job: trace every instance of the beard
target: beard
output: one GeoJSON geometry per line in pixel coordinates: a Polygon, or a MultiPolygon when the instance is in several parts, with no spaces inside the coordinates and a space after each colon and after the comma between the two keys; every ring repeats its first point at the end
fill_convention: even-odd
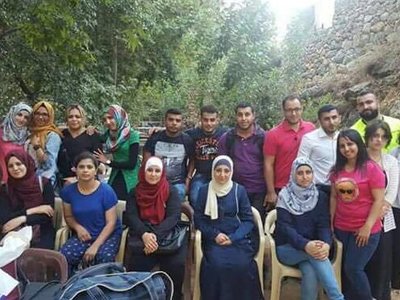
{"type": "Polygon", "coordinates": [[[374,119],[378,116],[378,110],[366,110],[360,113],[360,117],[364,120],[368,122],[369,121],[373,120],[374,119]]]}

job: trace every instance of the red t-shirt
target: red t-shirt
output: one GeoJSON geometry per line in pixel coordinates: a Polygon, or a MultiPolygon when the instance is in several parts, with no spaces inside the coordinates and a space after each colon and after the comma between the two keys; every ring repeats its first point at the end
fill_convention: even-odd
{"type": "MultiPolygon", "coordinates": [[[[364,225],[369,214],[374,201],[371,191],[373,189],[385,189],[385,175],[379,166],[372,161],[368,161],[364,170],[364,172],[360,170],[355,170],[351,172],[348,172],[344,170],[330,176],[332,186],[335,186],[337,196],[336,209],[334,220],[334,227],[344,231],[356,231],[364,225]]],[[[380,218],[378,218],[372,228],[370,233],[375,233],[380,231],[382,226],[380,218]]]]}
{"type": "Polygon", "coordinates": [[[275,188],[282,188],[287,184],[290,176],[290,172],[292,164],[297,155],[302,137],[307,133],[315,129],[314,123],[303,121],[301,120],[299,130],[296,132],[291,128],[286,120],[285,120],[266,133],[266,136],[264,142],[264,155],[275,156],[274,171],[274,184],[275,188]]]}

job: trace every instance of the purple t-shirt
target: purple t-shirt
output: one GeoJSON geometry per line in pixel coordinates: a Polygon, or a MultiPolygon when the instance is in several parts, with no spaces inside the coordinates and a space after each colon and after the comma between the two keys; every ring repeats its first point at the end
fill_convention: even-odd
{"type": "Polygon", "coordinates": [[[253,135],[245,139],[237,135],[235,130],[233,145],[227,145],[227,138],[228,134],[232,134],[230,130],[220,138],[218,145],[218,154],[222,156],[222,154],[231,156],[234,164],[233,180],[239,183],[245,187],[248,193],[266,193],[266,185],[264,177],[264,158],[262,145],[263,143],[264,130],[258,128],[254,131],[253,135]],[[233,147],[230,151],[227,147],[233,147]],[[230,155],[231,152],[234,155],[230,155]]]}

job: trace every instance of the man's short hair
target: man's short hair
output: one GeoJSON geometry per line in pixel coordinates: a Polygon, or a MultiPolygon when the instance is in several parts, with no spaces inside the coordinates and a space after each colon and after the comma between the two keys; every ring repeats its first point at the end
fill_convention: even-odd
{"type": "Polygon", "coordinates": [[[337,110],[338,112],[338,108],[335,106],[331,104],[326,104],[322,106],[321,106],[318,111],[318,119],[321,119],[321,115],[324,113],[325,113],[329,112],[333,110],[337,110]]]}
{"type": "Polygon", "coordinates": [[[375,96],[376,98],[376,96],[373,90],[369,89],[365,89],[358,93],[357,98],[357,99],[368,94],[371,94],[375,96]]]}
{"type": "Polygon", "coordinates": [[[213,105],[204,105],[206,106],[202,106],[200,110],[200,114],[201,116],[205,113],[214,114],[214,113],[218,115],[219,112],[218,112],[217,108],[213,105]]]}
{"type": "Polygon", "coordinates": [[[237,104],[235,108],[235,114],[237,114],[238,110],[244,108],[250,107],[251,109],[251,111],[254,115],[254,107],[248,102],[241,102],[237,104]]]}
{"type": "Polygon", "coordinates": [[[173,108],[168,109],[165,113],[164,118],[166,119],[168,115],[168,114],[181,115],[182,115],[182,113],[179,109],[173,108]]]}
{"type": "Polygon", "coordinates": [[[300,96],[293,94],[291,95],[289,95],[285,97],[282,101],[282,108],[285,108],[285,105],[287,101],[289,101],[298,100],[302,105],[302,102],[300,98],[300,96]]]}

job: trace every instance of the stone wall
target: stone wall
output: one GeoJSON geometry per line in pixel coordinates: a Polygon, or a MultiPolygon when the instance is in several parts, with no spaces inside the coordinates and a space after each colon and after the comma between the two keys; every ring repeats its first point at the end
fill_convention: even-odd
{"type": "Polygon", "coordinates": [[[400,0],[336,0],[335,7],[335,11],[332,28],[315,31],[306,46],[306,50],[304,58],[304,68],[303,77],[307,82],[306,86],[311,87],[320,79],[329,72],[330,73],[345,72],[346,66],[354,60],[363,55],[372,47],[389,43],[393,40],[400,39],[400,0]]]}

